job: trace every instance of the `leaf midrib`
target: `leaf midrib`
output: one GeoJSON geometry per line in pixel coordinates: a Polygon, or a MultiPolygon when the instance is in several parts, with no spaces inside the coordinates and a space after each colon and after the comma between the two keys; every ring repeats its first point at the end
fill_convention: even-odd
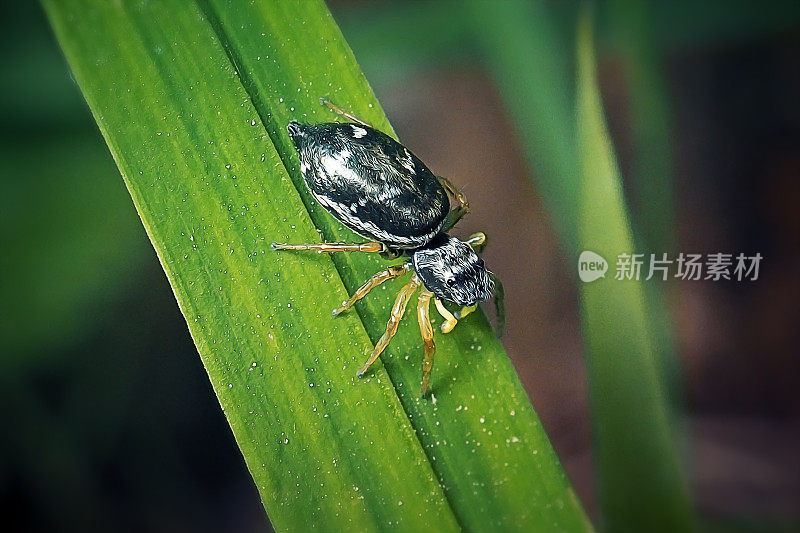
{"type": "MultiPolygon", "coordinates": [[[[193,316],[199,316],[199,311],[193,299],[182,297],[171,278],[167,276],[171,288],[176,299],[184,303],[191,311],[193,316]]],[[[161,247],[160,251],[157,255],[165,271],[173,270],[164,263],[174,262],[173,252],[170,247],[161,247]]],[[[155,68],[162,73],[169,73],[169,68],[165,68],[165,64],[159,60],[158,55],[152,53],[152,46],[147,46],[144,38],[142,48],[148,50],[150,56],[155,68]]],[[[127,186],[132,195],[136,198],[138,202],[152,213],[157,212],[149,204],[146,200],[146,196],[138,194],[136,187],[126,181],[127,186]]],[[[163,242],[163,239],[158,228],[158,224],[149,224],[146,219],[142,218],[146,231],[151,235],[155,237],[154,242],[163,242]]],[[[226,293],[223,291],[209,291],[213,296],[214,300],[220,303],[220,308],[230,308],[230,302],[224,300],[226,293]]],[[[187,128],[188,132],[196,131],[195,125],[193,121],[189,120],[185,116],[181,116],[182,125],[187,128]]],[[[113,154],[115,159],[121,156],[119,151],[113,148],[113,143],[108,143],[111,139],[106,136],[106,140],[109,145],[113,154]]],[[[169,188],[167,180],[159,180],[159,185],[169,194],[169,188]]],[[[446,498],[444,489],[440,494],[444,497],[453,516],[455,516],[451,502],[446,498]]],[[[342,445],[342,440],[336,440],[336,447],[340,450],[340,454],[344,455],[345,449],[342,445]]],[[[213,277],[210,271],[208,265],[204,263],[202,268],[210,280],[213,277]]],[[[228,271],[233,271],[235,265],[226,260],[224,268],[228,271]]],[[[235,339],[240,339],[239,333],[234,328],[228,333],[235,339]]],[[[183,228],[187,236],[195,232],[184,223],[183,228]]],[[[300,416],[294,418],[294,424],[303,424],[304,417],[300,416]]],[[[139,27],[137,35],[141,37],[146,37],[148,34],[139,27]]],[[[356,477],[351,477],[351,481],[354,486],[361,483],[356,477]]],[[[223,197],[217,194],[216,199],[216,203],[223,203],[223,197]]],[[[171,78],[167,75],[163,75],[158,78],[163,81],[171,78]]],[[[178,144],[175,137],[170,136],[170,142],[173,144],[178,144]]],[[[252,98],[251,94],[243,84],[243,89],[252,98]]],[[[132,16],[127,19],[133,22],[138,19],[132,16]]],[[[212,386],[216,389],[218,385],[212,379],[212,386]]],[[[262,116],[260,110],[254,105],[257,113],[262,116]]],[[[283,162],[283,155],[276,149],[277,152],[283,162]]],[[[175,92],[169,91],[165,92],[171,96],[175,92]]],[[[418,443],[418,437],[415,430],[415,438],[418,443]]],[[[237,78],[241,74],[237,69],[237,78]]],[[[192,157],[197,160],[196,155],[192,154],[192,157]]],[[[227,259],[227,255],[224,254],[221,256],[227,259]]],[[[216,29],[212,28],[217,36],[216,29]]],[[[207,164],[201,161],[206,168],[207,164]]],[[[189,321],[189,315],[185,319],[189,321]]],[[[436,471],[431,468],[434,473],[436,471]]],[[[237,67],[233,65],[234,69],[237,67]]],[[[462,529],[464,528],[459,524],[462,529]]]]}

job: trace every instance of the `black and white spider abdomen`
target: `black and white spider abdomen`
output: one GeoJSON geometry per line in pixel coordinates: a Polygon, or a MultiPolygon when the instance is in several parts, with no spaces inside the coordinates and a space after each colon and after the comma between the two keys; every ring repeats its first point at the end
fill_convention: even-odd
{"type": "Polygon", "coordinates": [[[450,209],[447,193],[432,172],[415,156],[398,142],[383,133],[364,125],[348,123],[328,123],[308,125],[291,122],[287,128],[298,151],[302,175],[312,194],[321,205],[345,225],[360,235],[399,249],[413,249],[424,245],[440,232],[450,209]]]}

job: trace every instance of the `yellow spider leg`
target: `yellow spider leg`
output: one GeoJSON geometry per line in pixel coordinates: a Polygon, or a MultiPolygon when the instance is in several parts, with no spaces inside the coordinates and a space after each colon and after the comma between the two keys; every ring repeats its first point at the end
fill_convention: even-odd
{"type": "Polygon", "coordinates": [[[409,300],[420,284],[418,277],[414,275],[411,280],[401,289],[394,303],[389,321],[388,320],[386,331],[376,344],[372,353],[361,369],[357,373],[357,377],[362,377],[386,347],[396,332],[409,300]]]}
{"type": "Polygon", "coordinates": [[[481,253],[486,244],[487,238],[486,234],[482,232],[478,232],[471,235],[465,242],[472,247],[475,252],[479,254],[481,253]]]}
{"type": "Polygon", "coordinates": [[[457,324],[458,320],[462,319],[474,312],[478,305],[464,306],[454,314],[449,312],[438,298],[435,300],[435,304],[438,311],[445,320],[441,326],[441,332],[446,334],[452,331],[457,324]]]}
{"type": "Polygon", "coordinates": [[[334,104],[324,97],[320,97],[320,103],[326,106],[338,114],[347,118],[364,126],[372,128],[372,126],[366,122],[360,119],[348,111],[345,110],[334,104]]]}
{"type": "Polygon", "coordinates": [[[355,302],[367,295],[371,290],[387,280],[395,278],[404,275],[409,271],[409,267],[402,265],[395,265],[377,273],[368,280],[346,301],[338,308],[333,310],[332,314],[336,316],[353,306],[355,302]]]}
{"type": "Polygon", "coordinates": [[[464,318],[473,312],[474,312],[477,307],[477,304],[470,306],[463,306],[460,310],[455,313],[455,317],[460,320],[464,318]]]}
{"type": "Polygon", "coordinates": [[[424,397],[427,389],[433,367],[433,361],[435,350],[435,346],[432,328],[429,313],[429,304],[433,293],[427,289],[423,288],[419,297],[417,307],[419,327],[424,344],[424,355],[422,363],[422,379],[420,396],[424,397]]]}
{"type": "Polygon", "coordinates": [[[458,206],[449,212],[443,226],[442,231],[445,232],[452,228],[459,220],[469,212],[469,204],[465,195],[455,187],[455,185],[446,178],[441,176],[436,176],[438,180],[443,187],[457,202],[458,206]]]}
{"type": "Polygon", "coordinates": [[[469,208],[469,204],[467,199],[465,195],[447,178],[442,176],[436,176],[441,185],[445,188],[445,190],[455,198],[460,207],[467,209],[469,208]]]}
{"type": "Polygon", "coordinates": [[[434,301],[437,309],[440,314],[445,320],[442,324],[440,328],[443,333],[448,333],[457,325],[457,320],[452,313],[449,312],[437,297],[434,301]]]}
{"type": "Polygon", "coordinates": [[[388,252],[389,250],[384,244],[376,242],[369,242],[358,244],[334,243],[291,244],[277,243],[271,243],[272,250],[315,250],[319,252],[329,252],[350,251],[372,253],[388,252]]]}

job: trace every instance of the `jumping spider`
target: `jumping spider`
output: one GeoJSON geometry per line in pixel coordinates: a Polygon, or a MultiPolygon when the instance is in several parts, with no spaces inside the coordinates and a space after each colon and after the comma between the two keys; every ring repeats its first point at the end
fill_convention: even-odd
{"type": "Polygon", "coordinates": [[[497,277],[487,269],[479,255],[486,241],[485,233],[476,233],[464,241],[446,234],[469,210],[467,199],[448,179],[433,174],[424,163],[398,142],[323,98],[320,102],[353,122],[349,123],[300,124],[293,121],[286,127],[298,152],[302,175],[314,198],[338,220],[358,234],[373,241],[361,244],[324,243],[312,244],[271,244],[275,250],[315,250],[321,252],[355,251],[381,254],[387,258],[406,257],[406,263],[389,267],[373,276],[332,314],[339,315],[384,281],[413,272],[411,279],[400,291],[395,301],[386,330],[358,374],[360,378],[384,350],[396,332],[410,298],[421,287],[417,305],[419,326],[424,343],[421,396],[425,395],[432,370],[435,347],[429,313],[430,299],[445,320],[441,327],[443,333],[449,333],[460,319],[472,312],[478,303],[494,297],[501,330],[504,317],[502,285],[497,277]],[[463,306],[454,315],[445,308],[443,300],[463,306]],[[458,205],[451,211],[448,193],[458,205]]]}

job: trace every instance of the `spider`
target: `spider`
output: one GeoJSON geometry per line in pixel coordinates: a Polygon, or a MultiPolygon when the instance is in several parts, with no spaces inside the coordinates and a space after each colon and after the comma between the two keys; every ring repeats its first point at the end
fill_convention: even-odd
{"type": "Polygon", "coordinates": [[[314,250],[320,252],[350,251],[380,254],[388,259],[403,257],[407,260],[401,265],[390,266],[371,277],[352,296],[333,312],[334,317],[348,309],[384,281],[413,273],[396,297],[386,329],[357,375],[362,377],[390,342],[413,294],[421,288],[417,306],[418,321],[424,346],[420,397],[425,397],[433,367],[435,347],[429,312],[431,298],[444,320],[440,331],[448,333],[481,302],[494,296],[500,332],[504,321],[503,288],[498,277],[487,269],[479,255],[486,242],[485,234],[478,232],[463,241],[446,234],[470,210],[466,197],[446,178],[434,175],[423,162],[397,141],[322,97],[319,102],[353,122],[311,124],[289,123],[287,129],[299,155],[301,173],[312,195],[330,214],[356,233],[373,241],[359,244],[330,243],[302,244],[272,243],[273,250],[314,250]],[[444,306],[443,300],[462,306],[455,314],[444,306]],[[448,195],[458,204],[451,210],[448,195]]]}

